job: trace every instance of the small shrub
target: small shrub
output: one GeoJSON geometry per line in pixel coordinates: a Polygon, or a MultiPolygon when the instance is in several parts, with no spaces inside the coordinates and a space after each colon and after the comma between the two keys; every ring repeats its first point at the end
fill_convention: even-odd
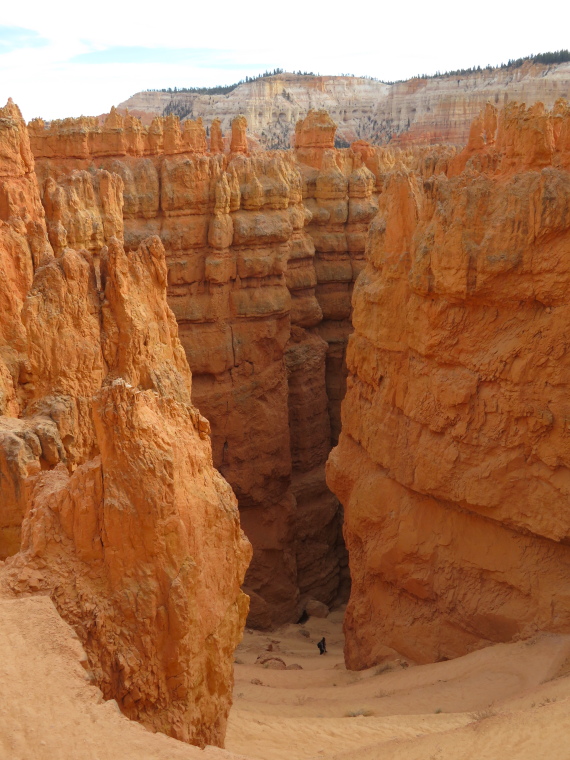
{"type": "Polygon", "coordinates": [[[443,711],[444,710],[440,707],[439,707],[435,709],[434,713],[437,714],[441,714],[443,711]]]}
{"type": "Polygon", "coordinates": [[[369,717],[374,714],[372,710],[363,708],[359,708],[359,709],[351,711],[346,712],[344,717],[356,717],[360,716],[369,717]]]}
{"type": "Polygon", "coordinates": [[[484,710],[482,710],[472,714],[473,719],[476,721],[481,721],[492,717],[496,715],[496,711],[492,708],[488,708],[484,710]]]}
{"type": "Polygon", "coordinates": [[[556,702],[557,701],[557,697],[552,697],[554,698],[546,698],[542,703],[541,701],[540,706],[544,706],[547,704],[551,704],[556,702]]]}
{"type": "Polygon", "coordinates": [[[383,673],[393,670],[394,666],[394,664],[390,662],[386,662],[378,666],[374,671],[375,675],[380,675],[383,673]]]}

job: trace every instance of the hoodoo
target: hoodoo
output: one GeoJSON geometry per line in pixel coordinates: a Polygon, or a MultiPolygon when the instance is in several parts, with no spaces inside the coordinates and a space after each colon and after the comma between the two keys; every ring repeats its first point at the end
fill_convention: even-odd
{"type": "MultiPolygon", "coordinates": [[[[313,616],[303,633],[321,638],[340,661],[340,610],[327,617],[330,606],[344,602],[353,583],[344,623],[346,665],[358,671],[393,656],[395,666],[451,659],[492,643],[526,638],[539,631],[570,633],[570,369],[566,335],[570,314],[570,111],[566,102],[497,108],[489,102],[471,124],[465,148],[410,144],[430,105],[395,147],[378,147],[360,139],[347,148],[335,148],[336,123],[326,111],[311,110],[296,125],[291,150],[260,151],[241,114],[230,123],[156,116],[148,126],[114,109],[107,116],[25,124],[13,102],[0,111],[0,384],[0,596],[48,595],[82,642],[94,681],[125,715],[156,731],[202,746],[223,744],[231,701],[233,656],[245,623],[266,631],[313,616]]],[[[254,663],[277,670],[304,668],[273,656],[254,663]]],[[[266,639],[264,652],[277,652],[280,642],[250,631],[251,641],[266,639]]],[[[460,115],[449,120],[449,136],[465,126],[460,115]]],[[[537,74],[527,66],[516,81],[537,74]]],[[[247,676],[247,689],[265,684],[247,676]]]]}
{"type": "Polygon", "coordinates": [[[122,234],[122,179],[103,170],[73,174],[66,185],[46,181],[44,199],[50,215],[49,242],[26,128],[17,108],[11,103],[0,112],[0,264],[3,275],[0,352],[0,553],[6,560],[0,569],[2,595],[49,594],[63,618],[73,626],[85,648],[94,677],[106,698],[115,698],[124,713],[153,729],[199,745],[223,743],[231,700],[233,652],[243,631],[249,600],[239,589],[252,551],[240,528],[235,495],[213,466],[208,422],[191,403],[191,374],[178,336],[175,318],[166,301],[167,270],[163,245],[158,237],[148,237],[130,252],[114,234],[122,234]]]}
{"type": "Polygon", "coordinates": [[[447,173],[423,179],[414,172],[400,171],[389,174],[367,242],[366,265],[354,291],[353,333],[348,347],[348,391],[342,407],[342,434],[328,462],[328,482],[345,507],[345,529],[353,586],[345,622],[347,666],[358,669],[373,665],[384,643],[421,662],[455,657],[488,643],[529,636],[537,630],[570,631],[570,452],[568,435],[570,364],[566,335],[570,314],[570,110],[563,100],[551,109],[511,105],[499,113],[490,105],[473,124],[468,145],[449,165],[447,173]]]}

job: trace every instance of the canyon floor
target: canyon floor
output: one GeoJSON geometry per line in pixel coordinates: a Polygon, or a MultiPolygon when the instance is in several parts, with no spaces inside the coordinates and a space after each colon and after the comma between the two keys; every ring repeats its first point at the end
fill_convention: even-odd
{"type": "Polygon", "coordinates": [[[326,620],[311,618],[303,625],[290,625],[268,634],[247,630],[236,654],[236,681],[225,751],[213,748],[202,751],[159,734],[152,734],[120,714],[115,702],[104,702],[81,665],[82,649],[70,628],[60,619],[47,596],[0,601],[0,760],[168,760],[236,760],[349,760],[446,760],[530,760],[539,757],[568,760],[570,753],[567,739],[570,729],[570,636],[540,635],[528,641],[492,646],[452,661],[416,666],[396,656],[376,668],[356,673],[345,670],[342,655],[342,611],[334,611],[326,620]],[[298,664],[303,670],[278,670],[260,662],[268,657],[279,658],[289,665],[298,664]],[[329,653],[319,657],[316,642],[325,635],[329,653]]]}
{"type": "Polygon", "coordinates": [[[346,671],[343,661],[342,611],[333,612],[327,620],[312,618],[304,625],[291,625],[267,635],[247,630],[236,654],[234,700],[226,741],[226,748],[259,760],[375,760],[380,757],[384,760],[488,760],[543,757],[568,759],[570,755],[567,739],[570,720],[570,636],[540,635],[524,642],[496,645],[451,661],[417,667],[396,655],[380,666],[361,672],[346,671]],[[304,670],[274,670],[255,663],[259,655],[280,657],[287,665],[298,663],[304,670]],[[316,642],[325,635],[329,653],[319,657],[316,642]]]}

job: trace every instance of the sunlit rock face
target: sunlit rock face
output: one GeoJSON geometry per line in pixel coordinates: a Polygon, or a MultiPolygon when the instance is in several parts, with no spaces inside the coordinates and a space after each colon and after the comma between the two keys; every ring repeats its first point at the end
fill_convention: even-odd
{"type": "Polygon", "coordinates": [[[570,250],[570,111],[562,100],[549,112],[542,106],[510,106],[498,113],[489,105],[473,123],[467,148],[446,162],[446,173],[422,178],[417,172],[399,171],[390,174],[367,240],[366,265],[354,289],[353,333],[348,346],[348,391],[342,407],[342,433],[328,463],[327,481],[345,507],[345,531],[353,585],[345,623],[347,664],[355,669],[371,666],[386,643],[421,662],[457,656],[485,644],[529,635],[536,630],[569,631],[570,452],[568,435],[570,366],[564,337],[569,318],[570,250]]]}
{"type": "Polygon", "coordinates": [[[346,618],[346,663],[355,669],[373,665],[386,643],[420,662],[456,656],[491,641],[505,641],[540,629],[568,631],[568,447],[566,441],[568,378],[564,332],[568,320],[570,119],[565,101],[551,108],[487,105],[470,126],[466,147],[376,147],[363,140],[337,150],[335,123],[325,111],[312,111],[296,125],[293,151],[253,151],[245,118],[237,117],[225,138],[221,124],[158,117],[148,126],[114,111],[103,121],[81,118],[26,127],[12,103],[2,110],[0,142],[0,264],[8,286],[0,296],[0,455],[2,588],[12,593],[48,592],[85,643],[98,682],[129,716],[195,744],[222,743],[230,701],[232,653],[242,629],[250,596],[249,624],[266,629],[298,618],[309,598],[330,604],[348,593],[347,559],[340,532],[344,505],[353,590],[346,618]]]}
{"type": "Polygon", "coordinates": [[[375,105],[390,92],[390,86],[385,83],[361,77],[307,76],[286,73],[274,76],[265,77],[243,84],[226,94],[203,94],[192,92],[139,92],[118,105],[122,113],[127,109],[143,114],[147,119],[172,111],[188,119],[202,119],[205,126],[211,128],[218,119],[224,132],[228,132],[234,118],[242,113],[248,121],[250,137],[263,149],[289,149],[292,145],[296,123],[307,116],[311,109],[326,109],[339,127],[340,139],[346,144],[360,137],[365,139],[375,105]]]}
{"type": "MultiPolygon", "coordinates": [[[[326,365],[330,363],[328,343],[317,333],[324,317],[317,293],[318,288],[307,186],[293,152],[249,153],[245,118],[233,121],[231,140],[225,144],[220,131],[213,130],[208,143],[202,123],[157,118],[147,129],[134,119],[112,112],[101,127],[95,120],[67,120],[47,126],[36,120],[30,127],[50,239],[57,252],[69,245],[86,247],[97,258],[100,247],[124,224],[124,246],[131,252],[151,233],[159,236],[165,248],[168,268],[168,301],[176,317],[180,338],[193,373],[193,400],[211,423],[214,463],[231,484],[240,504],[242,525],[255,549],[244,587],[251,598],[250,624],[264,628],[299,618],[306,598],[313,597],[328,604],[346,592],[348,580],[339,502],[325,486],[324,465],[331,447],[331,424],[326,365]]],[[[336,352],[340,379],[343,348],[336,352]]],[[[350,306],[346,289],[345,308],[350,306]]]]}
{"type": "Polygon", "coordinates": [[[151,728],[199,745],[223,744],[233,682],[233,652],[241,637],[249,603],[240,588],[252,551],[240,528],[236,499],[230,486],[213,467],[208,423],[191,402],[191,375],[173,314],[166,301],[167,271],[164,248],[159,237],[148,237],[129,251],[122,244],[123,180],[105,170],[77,171],[42,183],[46,222],[26,128],[16,107],[11,103],[0,111],[0,266],[3,277],[0,319],[0,547],[0,587],[3,594],[49,593],[62,617],[73,626],[88,653],[89,665],[105,697],[115,699],[124,713],[151,728]]]}
{"type": "Polygon", "coordinates": [[[180,123],[176,117],[156,118],[148,127],[113,110],[101,125],[96,119],[69,119],[46,126],[40,121],[31,122],[30,131],[51,243],[57,252],[69,245],[86,247],[97,259],[100,246],[124,224],[124,248],[134,251],[148,234],[158,234],[165,248],[168,268],[168,301],[176,316],[180,338],[193,373],[193,399],[211,423],[214,463],[233,487],[239,502],[242,525],[255,549],[244,587],[251,598],[249,624],[263,629],[299,618],[308,597],[328,604],[346,599],[349,583],[346,554],[341,533],[342,515],[339,503],[325,485],[324,463],[340,432],[340,405],[346,386],[345,348],[351,329],[351,298],[354,281],[363,266],[366,235],[388,176],[400,167],[428,176],[446,169],[454,150],[385,149],[360,141],[348,149],[334,149],[336,125],[325,111],[312,111],[295,126],[295,151],[251,152],[245,118],[234,119],[230,136],[224,137],[219,121],[213,124],[208,139],[201,121],[180,123]]]}
{"type": "Polygon", "coordinates": [[[529,106],[541,101],[549,110],[560,97],[568,98],[570,94],[570,63],[542,64],[528,61],[519,67],[481,69],[467,74],[414,79],[396,83],[391,87],[387,97],[378,102],[371,118],[373,129],[364,136],[370,141],[383,143],[388,141],[391,145],[432,144],[450,143],[463,146],[467,141],[472,122],[488,102],[498,108],[514,103],[525,103],[529,106]]]}

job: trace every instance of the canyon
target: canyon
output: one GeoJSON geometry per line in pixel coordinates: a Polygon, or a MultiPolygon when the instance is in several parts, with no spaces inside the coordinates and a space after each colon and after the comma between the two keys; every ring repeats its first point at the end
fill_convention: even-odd
{"type": "Polygon", "coordinates": [[[229,153],[215,152],[224,145],[213,129],[208,153],[204,127],[198,122],[179,123],[176,117],[157,118],[149,128],[113,111],[102,128],[92,119],[71,120],[61,124],[30,123],[29,131],[51,244],[58,255],[69,245],[90,251],[93,257],[124,224],[124,249],[134,252],[148,235],[157,235],[165,247],[168,270],[168,297],[193,376],[192,400],[210,422],[214,464],[231,485],[238,498],[242,526],[255,549],[244,587],[251,600],[249,624],[264,628],[299,619],[309,597],[326,604],[344,600],[348,592],[347,560],[341,533],[342,517],[339,503],[325,486],[325,460],[340,431],[340,402],[344,393],[344,355],[350,324],[352,285],[362,266],[367,226],[377,210],[377,179],[356,151],[334,152],[335,124],[325,112],[312,112],[298,128],[296,153],[248,154],[245,119],[233,120],[229,153]]]}
{"type": "MultiPolygon", "coordinates": [[[[568,386],[570,109],[560,98],[569,66],[522,65],[510,82],[547,103],[496,105],[480,99],[484,78],[450,107],[438,80],[426,80],[422,109],[404,129],[368,135],[382,147],[352,134],[349,148],[337,148],[337,123],[326,110],[309,110],[288,135],[292,149],[261,151],[244,115],[189,119],[157,115],[147,124],[114,108],[107,116],[24,123],[13,102],[0,111],[0,324],[0,607],[14,626],[27,614],[54,629],[57,612],[80,639],[73,647],[92,683],[128,717],[186,743],[223,746],[232,698],[234,654],[246,625],[244,690],[267,685],[249,671],[265,652],[297,653],[299,631],[313,646],[321,630],[331,637],[334,655],[355,672],[464,658],[488,662],[478,650],[507,642],[538,642],[551,677],[563,677],[570,620],[570,471],[568,386]],[[336,609],[327,620],[312,618],[302,631],[296,624],[321,605],[336,609]]],[[[229,723],[233,751],[243,751],[239,729],[229,723]]],[[[506,71],[500,70],[496,87],[507,94],[506,71]]],[[[464,730],[469,719],[446,723],[450,730],[464,730]]],[[[394,95],[390,109],[407,111],[394,95]]],[[[520,657],[527,644],[509,643],[520,657]]]]}
{"type": "Polygon", "coordinates": [[[454,149],[411,148],[388,150],[357,142],[349,149],[334,150],[336,124],[325,111],[312,112],[297,124],[295,150],[250,154],[244,117],[235,118],[226,140],[220,122],[214,122],[209,143],[201,121],[179,123],[177,116],[156,117],[148,127],[113,110],[102,126],[94,118],[71,119],[47,125],[36,119],[28,127],[51,243],[58,256],[69,245],[88,250],[95,257],[111,236],[120,236],[127,251],[135,251],[149,234],[159,236],[165,249],[168,272],[168,302],[176,317],[180,339],[193,374],[192,399],[210,423],[214,465],[229,482],[238,499],[241,524],[254,549],[244,588],[250,599],[249,625],[266,629],[300,618],[309,599],[329,605],[346,601],[350,583],[342,532],[342,508],[325,483],[325,461],[340,432],[340,404],[345,392],[347,339],[351,331],[351,297],[353,284],[362,268],[368,227],[377,210],[385,174],[407,165],[427,174],[445,169],[454,149]]]}
{"type": "Polygon", "coordinates": [[[557,98],[570,98],[570,63],[549,64],[537,63],[528,60],[521,67],[487,68],[464,73],[425,77],[419,76],[406,81],[387,83],[368,78],[348,76],[313,76],[285,73],[262,77],[239,85],[226,94],[205,94],[189,91],[142,91],[117,105],[123,113],[127,108],[147,120],[171,111],[189,120],[202,119],[208,130],[215,119],[220,119],[224,130],[229,131],[232,120],[241,113],[246,116],[254,143],[265,149],[293,147],[296,122],[313,110],[325,109],[338,126],[338,145],[347,146],[356,140],[364,139],[374,144],[429,144],[448,143],[463,145],[467,142],[471,123],[488,101],[500,108],[513,101],[524,102],[529,106],[539,101],[551,109],[557,98]]]}

